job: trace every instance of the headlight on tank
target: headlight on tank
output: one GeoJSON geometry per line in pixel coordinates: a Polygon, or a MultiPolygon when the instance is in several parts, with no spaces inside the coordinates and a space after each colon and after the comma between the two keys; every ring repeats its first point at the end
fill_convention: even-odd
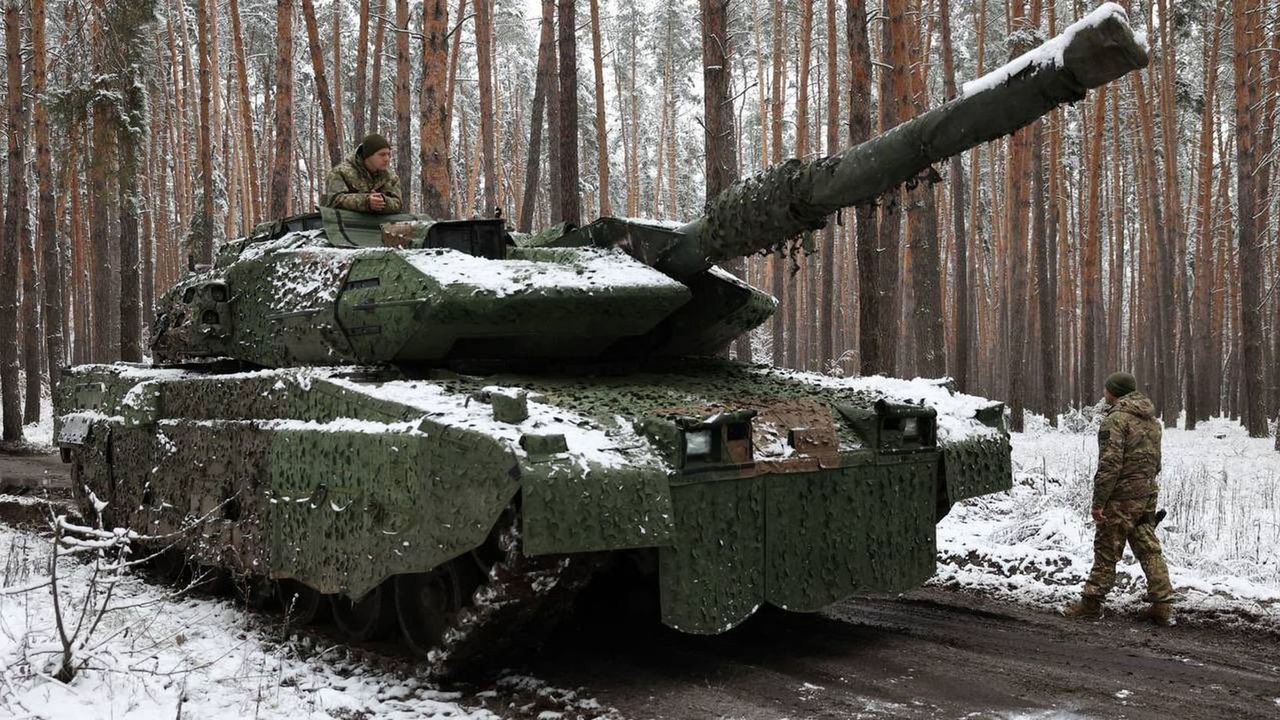
{"type": "Polygon", "coordinates": [[[934,409],[926,406],[878,400],[872,407],[861,407],[846,405],[836,405],[837,409],[858,434],[867,446],[883,452],[910,452],[935,448],[937,443],[937,415],[934,409]]]}
{"type": "Polygon", "coordinates": [[[749,409],[720,412],[710,416],[677,418],[676,423],[683,436],[681,466],[686,470],[713,469],[746,465],[753,462],[751,422],[757,411],[749,409]]]}
{"type": "Polygon", "coordinates": [[[712,451],[712,432],[708,429],[706,430],[691,431],[685,433],[685,455],[687,459],[694,460],[706,460],[712,451]]]}
{"type": "Polygon", "coordinates": [[[903,441],[914,441],[919,439],[919,418],[913,417],[903,419],[901,430],[903,441]]]}

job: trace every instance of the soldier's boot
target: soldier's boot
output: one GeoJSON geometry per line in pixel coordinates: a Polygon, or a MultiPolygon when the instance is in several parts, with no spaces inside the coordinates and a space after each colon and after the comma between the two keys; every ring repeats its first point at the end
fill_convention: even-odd
{"type": "Polygon", "coordinates": [[[1100,599],[1094,596],[1085,595],[1079,600],[1064,607],[1060,613],[1065,617],[1075,619],[1100,619],[1102,616],[1102,603],[1100,599]]]}
{"type": "Polygon", "coordinates": [[[1152,603],[1142,614],[1144,618],[1149,620],[1158,626],[1169,627],[1176,624],[1176,620],[1171,603],[1165,602],[1152,603]]]}

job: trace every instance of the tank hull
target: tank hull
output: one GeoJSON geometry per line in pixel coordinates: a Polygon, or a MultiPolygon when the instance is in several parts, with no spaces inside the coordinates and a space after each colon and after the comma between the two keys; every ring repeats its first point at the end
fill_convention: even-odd
{"type": "Polygon", "coordinates": [[[195,562],[246,577],[296,581],[325,595],[358,599],[400,576],[427,573],[483,546],[506,511],[519,507],[521,550],[530,557],[576,557],[637,551],[655,554],[663,621],[682,631],[711,634],[732,628],[765,603],[800,611],[816,610],[855,592],[908,590],[933,575],[935,547],[934,524],[953,501],[1010,487],[1008,436],[972,417],[993,406],[922,381],[844,381],[725,362],[684,360],[677,366],[618,376],[464,376],[445,372],[410,380],[387,368],[302,368],[237,372],[115,365],[72,368],[60,384],[58,441],[73,464],[77,490],[90,508],[96,499],[107,523],[177,544],[195,562]],[[876,401],[932,397],[945,402],[936,437],[915,447],[888,447],[876,401]],[[697,461],[680,438],[716,432],[717,457],[697,461]]]}

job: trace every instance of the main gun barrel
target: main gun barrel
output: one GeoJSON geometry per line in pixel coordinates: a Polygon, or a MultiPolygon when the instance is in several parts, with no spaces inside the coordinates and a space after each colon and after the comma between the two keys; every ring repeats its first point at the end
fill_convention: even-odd
{"type": "Polygon", "coordinates": [[[928,170],[935,163],[1023,128],[1060,105],[1084,99],[1087,90],[1101,86],[1149,63],[1145,44],[1135,37],[1123,8],[1108,2],[1056,37],[992,73],[966,84],[962,95],[840,154],[809,161],[793,159],[734,184],[707,203],[706,214],[679,229],[683,237],[655,266],[674,278],[690,277],[722,261],[763,251],[798,235],[824,227],[829,216],[843,208],[867,203],[928,170]]]}

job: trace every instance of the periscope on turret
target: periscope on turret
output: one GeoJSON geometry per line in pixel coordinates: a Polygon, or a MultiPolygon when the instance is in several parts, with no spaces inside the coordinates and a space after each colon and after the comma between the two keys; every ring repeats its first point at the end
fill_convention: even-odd
{"type": "Polygon", "coordinates": [[[1107,4],[1037,51],[966,87],[964,95],[855,148],[815,161],[789,161],[725,190],[690,224],[606,217],[580,228],[560,225],[529,236],[509,232],[503,219],[441,220],[412,215],[372,216],[334,209],[272,221],[221,248],[212,266],[191,271],[158,301],[150,365],[90,365],[69,369],[58,388],[56,436],[86,509],[109,523],[176,544],[192,562],[274,591],[310,619],[328,605],[340,630],[356,641],[392,632],[440,673],[459,672],[522,645],[601,568],[623,557],[658,594],[662,622],[690,633],[722,633],[766,604],[810,612],[859,591],[898,591],[919,585],[935,571],[935,524],[955,502],[1011,487],[1010,451],[1000,403],[958,393],[944,381],[836,378],[714,358],[718,350],[770,318],[778,301],[713,264],[771,248],[821,226],[839,208],[868,202],[948,156],[1000,137],[1148,61],[1119,7],[1107,4]]]}

